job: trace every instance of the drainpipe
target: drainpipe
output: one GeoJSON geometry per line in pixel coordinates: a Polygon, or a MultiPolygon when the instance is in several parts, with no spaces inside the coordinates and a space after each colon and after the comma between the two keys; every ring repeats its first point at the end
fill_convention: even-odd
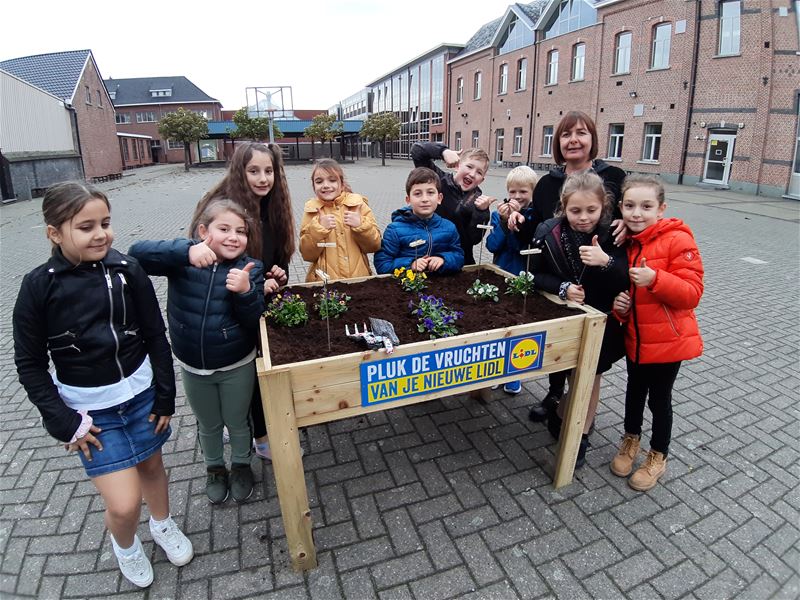
{"type": "Polygon", "coordinates": [[[82,154],[79,130],[78,128],[77,113],[75,107],[64,101],[64,106],[70,111],[72,127],[74,135],[74,143],[76,144],[83,178],[86,179],[85,167],[82,154]]]}
{"type": "Polygon", "coordinates": [[[529,124],[529,137],[528,151],[527,153],[529,166],[532,162],[532,144],[534,132],[535,114],[535,108],[536,88],[538,68],[538,51],[540,45],[538,41],[534,41],[533,67],[533,71],[531,93],[531,106],[529,124]]]}
{"type": "Polygon", "coordinates": [[[697,67],[699,56],[699,49],[702,0],[698,0],[695,4],[695,31],[692,62],[689,85],[690,85],[689,99],[686,116],[681,161],[678,177],[678,184],[682,185],[687,163],[691,121],[694,103],[697,74],[697,67]]]}

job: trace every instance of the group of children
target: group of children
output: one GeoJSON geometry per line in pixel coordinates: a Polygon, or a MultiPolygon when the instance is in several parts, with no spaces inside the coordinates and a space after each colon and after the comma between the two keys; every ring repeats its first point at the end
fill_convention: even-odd
{"type": "MultiPolygon", "coordinates": [[[[147,587],[154,575],[136,532],[143,498],[149,507],[151,535],[174,565],[187,564],[193,556],[192,544],[171,518],[161,447],[170,435],[169,420],[174,411],[175,379],[165,328],[149,275],[168,277],[167,317],[172,350],[181,368],[185,394],[196,418],[207,474],[207,495],[212,503],[247,500],[253,491],[250,455],[269,456],[255,374],[257,322],[265,307],[265,298],[287,282],[286,272],[295,244],[289,195],[279,147],[248,142],[238,146],[224,179],[199,201],[187,239],[137,242],[125,256],[113,249],[109,199],[99,190],[75,182],[50,187],[43,201],[44,220],[53,249],[51,260],[25,276],[13,314],[15,358],[21,383],[40,412],[48,432],[78,454],[106,505],[105,520],[122,573],[137,586],[147,587]],[[222,428],[227,428],[231,450],[231,468],[225,466],[222,428]]],[[[647,462],[630,480],[635,489],[649,489],[664,472],[671,428],[671,389],[681,362],[703,351],[693,311],[702,292],[702,265],[690,231],[678,219],[664,219],[663,187],[656,179],[628,177],[620,208],[629,238],[625,246],[615,245],[606,222],[612,211],[599,177],[590,172],[570,177],[563,186],[558,215],[537,225],[535,242],[545,250],[534,263],[536,286],[610,313],[587,422],[590,426],[599,397],[600,377],[627,349],[629,380],[626,396],[625,437],[611,468],[616,475],[628,476],[638,453],[645,401],[649,393],[654,432],[647,462]]],[[[491,216],[488,208],[496,201],[480,191],[490,160],[478,149],[456,152],[433,142],[412,147],[415,167],[406,181],[406,207],[396,210],[382,236],[366,198],[351,191],[340,166],[333,160],[318,161],[310,175],[315,196],[305,204],[299,236],[300,254],[311,263],[306,280],[370,275],[369,253],[379,274],[401,267],[437,274],[454,272],[474,262],[472,250],[484,233],[480,225],[493,225],[486,243],[498,265],[515,274],[526,268],[519,252],[528,242],[513,231],[515,215],[530,215],[537,175],[527,167],[514,168],[507,177],[508,197],[491,216]],[[456,169],[452,174],[436,167],[437,158],[456,169]]],[[[507,393],[522,391],[519,381],[506,384],[507,393]]]]}

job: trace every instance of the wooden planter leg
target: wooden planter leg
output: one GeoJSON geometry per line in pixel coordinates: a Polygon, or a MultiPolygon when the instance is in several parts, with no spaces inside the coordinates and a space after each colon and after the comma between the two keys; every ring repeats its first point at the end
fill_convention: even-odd
{"type": "Polygon", "coordinates": [[[313,542],[311,517],[302,461],[300,444],[291,388],[290,376],[288,371],[259,375],[260,393],[268,430],[273,466],[283,521],[293,568],[297,571],[309,570],[317,567],[316,549],[313,542]]]}
{"type": "Polygon", "coordinates": [[[553,486],[557,489],[571,483],[589,401],[602,342],[606,317],[602,314],[587,316],[584,322],[578,361],[569,383],[569,396],[567,409],[564,415],[553,486]]]}

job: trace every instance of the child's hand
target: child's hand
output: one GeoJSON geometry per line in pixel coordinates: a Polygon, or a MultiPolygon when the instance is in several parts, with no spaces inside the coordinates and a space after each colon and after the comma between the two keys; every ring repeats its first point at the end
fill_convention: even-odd
{"type": "Polygon", "coordinates": [[[351,227],[356,228],[360,226],[362,221],[361,214],[361,205],[360,205],[347,209],[344,213],[343,220],[345,225],[351,227]]]}
{"type": "Polygon", "coordinates": [[[428,258],[427,263],[427,271],[436,271],[440,269],[444,264],[444,258],[437,256],[433,256],[428,258]]]}
{"type": "Polygon", "coordinates": [[[286,271],[277,265],[273,265],[267,273],[264,274],[267,279],[274,279],[280,285],[285,285],[288,279],[286,271]]]}
{"type": "Polygon", "coordinates": [[[226,288],[230,291],[236,293],[245,293],[250,291],[251,285],[249,275],[256,263],[250,262],[242,269],[231,268],[226,279],[226,288]]]}
{"type": "Polygon", "coordinates": [[[268,295],[277,291],[280,287],[280,285],[276,279],[272,278],[265,280],[264,287],[264,295],[268,295]]]}
{"type": "Polygon", "coordinates": [[[592,239],[592,245],[588,246],[580,246],[579,250],[581,261],[588,266],[598,266],[603,267],[607,266],[610,259],[609,255],[604,252],[600,246],[598,240],[598,236],[594,235],[592,239]]]}
{"type": "Polygon", "coordinates": [[[639,267],[633,267],[629,268],[629,274],[631,282],[635,284],[638,287],[645,287],[651,285],[656,276],[656,271],[646,266],[646,260],[643,256],[639,267]]]}
{"type": "Polygon", "coordinates": [[[460,159],[460,155],[462,151],[457,152],[450,149],[445,149],[442,154],[442,159],[445,163],[448,168],[454,168],[458,166],[460,159]]]}
{"type": "Polygon", "coordinates": [[[214,252],[207,244],[212,241],[209,233],[209,237],[197,244],[190,246],[189,251],[189,261],[191,265],[197,268],[204,268],[213,265],[217,260],[216,254],[214,252]]]}
{"type": "Polygon", "coordinates": [[[154,434],[158,435],[159,434],[166,430],[169,425],[172,416],[165,415],[159,416],[151,413],[148,418],[148,421],[151,423],[157,420],[155,429],[154,430],[154,434]]]}
{"type": "Polygon", "coordinates": [[[515,211],[518,212],[521,208],[517,200],[512,199],[508,199],[508,200],[499,204],[497,208],[498,213],[503,220],[507,221],[510,214],[515,211]]]}
{"type": "Polygon", "coordinates": [[[492,203],[496,201],[496,198],[490,196],[484,195],[480,195],[474,202],[474,206],[479,210],[486,210],[490,207],[492,203]]]}
{"type": "Polygon", "coordinates": [[[329,230],[335,229],[336,223],[335,215],[327,215],[318,210],[318,218],[321,226],[329,230]]]}
{"type": "Polygon", "coordinates": [[[617,246],[621,246],[625,241],[627,237],[627,229],[622,219],[616,219],[611,222],[611,233],[614,238],[614,244],[617,246]]]}
{"type": "Polygon", "coordinates": [[[566,295],[567,299],[571,301],[582,305],[585,301],[585,292],[581,284],[571,284],[566,291],[566,295]]]}
{"type": "Polygon", "coordinates": [[[424,272],[428,267],[429,257],[421,257],[416,259],[411,265],[411,270],[418,272],[424,272]]]}
{"type": "Polygon", "coordinates": [[[101,432],[100,428],[92,424],[86,435],[78,439],[74,442],[65,444],[65,450],[70,451],[76,451],[80,450],[88,461],[91,461],[91,452],[89,446],[91,444],[95,446],[100,452],[104,449],[101,443],[93,434],[101,432]]]}
{"type": "Polygon", "coordinates": [[[631,306],[630,301],[630,297],[627,292],[621,292],[614,299],[612,307],[614,311],[619,315],[623,317],[627,315],[630,311],[631,306]]]}
{"type": "Polygon", "coordinates": [[[524,223],[526,219],[522,213],[515,210],[510,213],[508,217],[508,229],[515,232],[519,231],[519,226],[524,223]]]}

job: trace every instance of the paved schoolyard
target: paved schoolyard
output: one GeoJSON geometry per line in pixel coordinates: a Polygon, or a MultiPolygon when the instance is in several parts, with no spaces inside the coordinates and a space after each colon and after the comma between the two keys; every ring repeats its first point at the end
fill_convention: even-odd
{"type": "MultiPolygon", "coordinates": [[[[22,275],[48,256],[37,199],[1,207],[0,220],[0,399],[2,406],[0,465],[0,597],[107,597],[115,593],[132,598],[366,598],[427,600],[441,598],[797,598],[800,593],[800,533],[798,393],[799,203],[670,186],[668,214],[683,217],[695,230],[706,267],[706,291],[698,313],[707,348],[703,357],[684,365],[676,384],[674,438],[664,483],[645,495],[633,491],[607,469],[621,434],[625,376],[618,366],[607,377],[587,463],[571,485],[555,492],[550,484],[555,448],[543,426],[527,421],[528,405],[545,394],[539,379],[529,382],[519,397],[498,392],[486,407],[460,396],[307,428],[302,442],[320,567],[304,575],[291,572],[270,464],[253,460],[260,485],[251,502],[211,508],[204,494],[205,477],[191,414],[180,389],[173,436],[165,448],[174,515],[195,544],[196,556],[191,565],[176,570],[154,546],[145,525],[139,531],[153,560],[157,579],[148,591],[139,591],[120,576],[103,523],[103,506],[76,459],[46,435],[15,376],[10,315],[22,275]]],[[[124,252],[135,239],[181,237],[196,200],[221,174],[221,170],[182,171],[182,166],[160,166],[129,173],[120,181],[101,185],[111,195],[117,248],[124,252]]],[[[403,183],[411,163],[397,160],[382,168],[377,160],[345,166],[354,189],[368,196],[382,228],[403,199],[403,183]]],[[[303,203],[310,196],[309,165],[287,167],[298,223],[303,203]]],[[[484,190],[502,196],[504,170],[489,176],[484,190]]],[[[298,256],[292,264],[291,282],[302,281],[306,269],[298,256]]],[[[163,300],[166,285],[158,280],[156,289],[163,300]]]]}

